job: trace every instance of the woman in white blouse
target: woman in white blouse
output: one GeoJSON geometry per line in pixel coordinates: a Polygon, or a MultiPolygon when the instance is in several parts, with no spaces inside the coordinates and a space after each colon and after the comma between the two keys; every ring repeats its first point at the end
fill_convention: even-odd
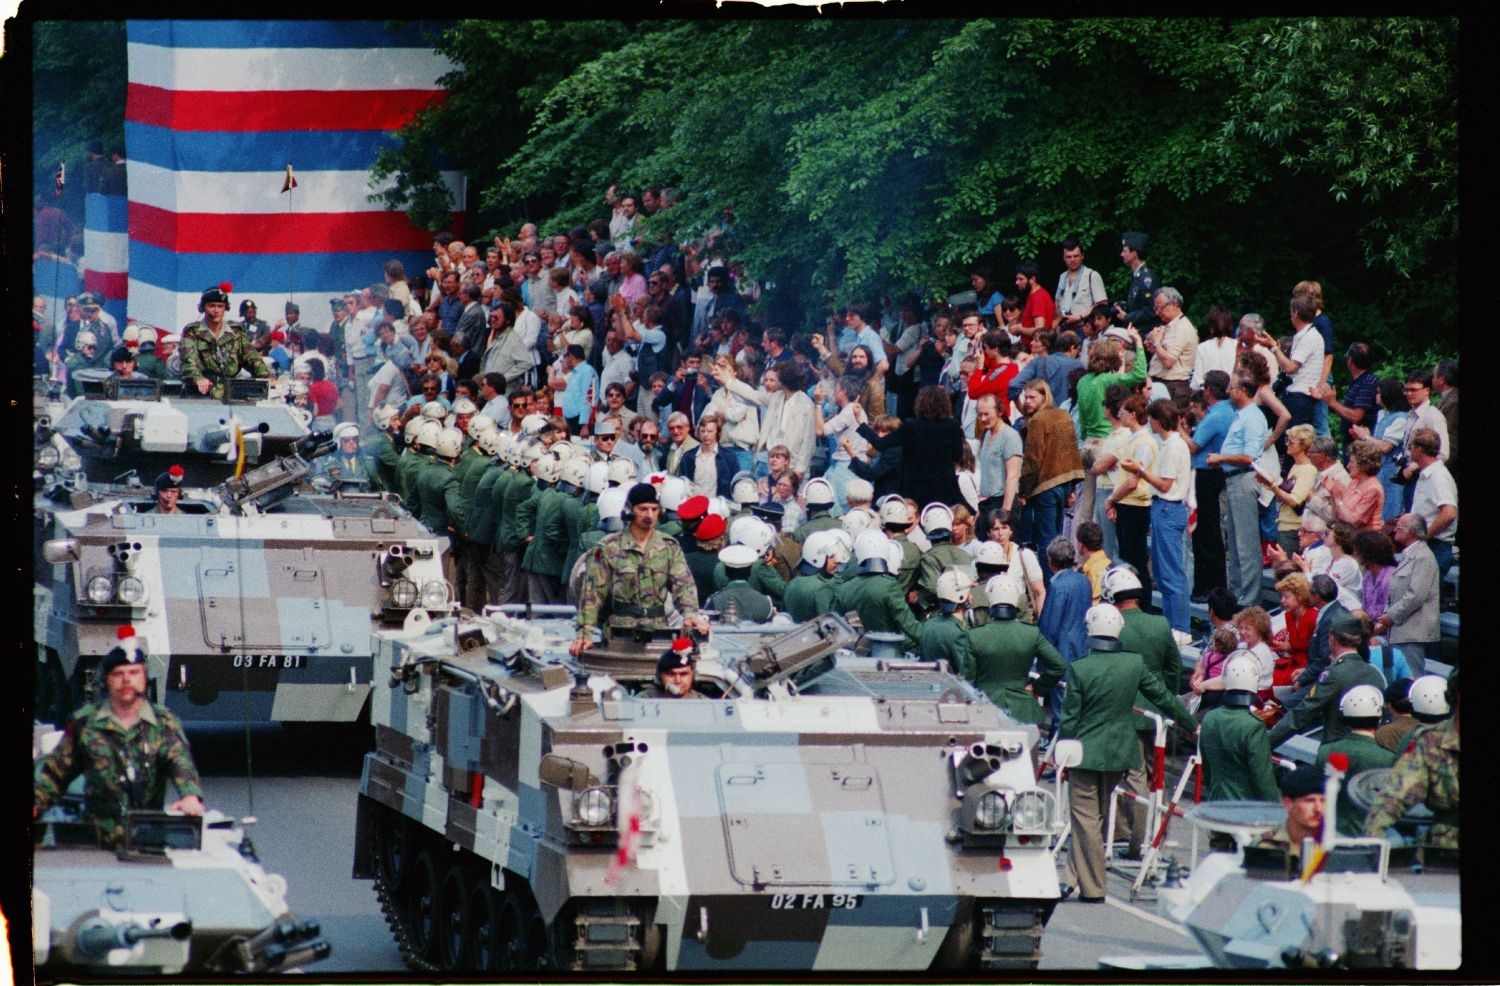
{"type": "Polygon", "coordinates": [[[717,382],[738,396],[762,408],[759,437],[755,449],[756,472],[768,471],[768,450],[777,444],[785,445],[791,453],[791,469],[805,476],[810,465],[815,440],[813,402],[802,389],[806,382],[804,370],[794,361],[786,361],[764,371],[761,388],[755,388],[738,378],[732,366],[726,368],[716,362],[712,371],[717,382]]]}

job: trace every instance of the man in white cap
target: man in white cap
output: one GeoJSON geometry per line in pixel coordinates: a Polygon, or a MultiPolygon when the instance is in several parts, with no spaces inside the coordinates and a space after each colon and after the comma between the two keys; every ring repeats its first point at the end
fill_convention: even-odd
{"type": "Polygon", "coordinates": [[[761,623],[768,622],[776,610],[770,597],[752,587],[749,581],[752,568],[760,556],[754,548],[744,544],[730,544],[718,551],[718,558],[724,567],[727,584],[709,597],[707,607],[717,611],[721,621],[761,623]]]}

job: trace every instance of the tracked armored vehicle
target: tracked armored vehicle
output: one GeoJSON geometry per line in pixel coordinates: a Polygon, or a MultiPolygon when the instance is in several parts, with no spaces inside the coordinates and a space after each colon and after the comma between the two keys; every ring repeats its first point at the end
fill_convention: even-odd
{"type": "Polygon", "coordinates": [[[39,714],[60,719],[88,699],[94,665],[114,646],[117,627],[131,623],[145,646],[161,701],[187,723],[206,720],[324,722],[355,721],[367,703],[372,675],[371,628],[400,624],[414,607],[446,612],[452,595],[440,562],[448,540],[433,535],[387,493],[298,493],[316,455],[332,446],[323,434],[302,439],[293,454],[270,462],[213,488],[184,489],[175,515],[156,514],[149,489],[64,489],[64,502],[39,513],[41,566],[35,598],[35,628],[39,649],[39,714]]]}
{"type": "MultiPolygon", "coordinates": [[[[262,868],[240,822],[213,810],[197,818],[162,812],[134,812],[126,814],[126,847],[118,852],[97,847],[93,824],[81,818],[82,795],[68,795],[37,822],[33,865],[33,959],[40,980],[128,974],[171,975],[180,973],[259,974],[293,970],[330,954],[317,922],[298,918],[286,904],[287,880],[262,868]]],[[[34,757],[46,748],[45,726],[34,738],[34,757]]]]}
{"type": "Polygon", "coordinates": [[[85,371],[84,392],[54,416],[49,413],[47,424],[79,454],[88,480],[105,484],[132,470],[147,481],[174,464],[184,467],[186,486],[209,486],[225,481],[234,473],[242,447],[246,464],[253,466],[292,454],[294,444],[310,433],[310,413],[271,396],[267,380],[230,380],[224,400],[183,392],[181,381],[110,378],[98,371],[85,371]]]}
{"type": "Polygon", "coordinates": [[[517,620],[491,612],[427,621],[418,614],[403,629],[377,632],[380,674],[371,704],[377,748],[365,758],[357,822],[354,876],[371,879],[408,963],[429,970],[522,971],[1035,968],[1043,929],[1060,895],[1053,852],[1066,824],[1055,791],[1035,783],[1035,727],[1017,724],[942,664],[854,657],[849,651],[859,634],[837,615],[794,625],[718,628],[701,647],[696,678],[704,700],[645,698],[662,644],[603,645],[570,659],[571,620],[517,620]]]}

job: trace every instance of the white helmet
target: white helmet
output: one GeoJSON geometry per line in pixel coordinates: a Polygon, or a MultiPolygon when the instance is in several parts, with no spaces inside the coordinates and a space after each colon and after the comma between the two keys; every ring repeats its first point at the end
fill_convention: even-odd
{"type": "Polygon", "coordinates": [[[951,532],[953,523],[953,513],[949,507],[940,503],[931,503],[922,510],[920,518],[922,531],[930,535],[939,532],[951,532]]]}
{"type": "Polygon", "coordinates": [[[491,432],[494,450],[492,454],[504,461],[508,461],[510,451],[516,443],[511,433],[507,430],[497,428],[491,432]]]}
{"type": "Polygon", "coordinates": [[[1448,683],[1446,679],[1436,674],[1428,674],[1415,679],[1409,687],[1407,696],[1414,714],[1432,716],[1447,716],[1452,712],[1446,695],[1448,683]]]}
{"type": "Polygon", "coordinates": [[[759,502],[759,494],[758,487],[754,479],[748,476],[743,476],[733,482],[731,497],[734,503],[743,506],[759,502]]]}
{"type": "Polygon", "coordinates": [[[662,509],[675,512],[688,497],[690,490],[688,482],[680,476],[668,476],[660,485],[658,492],[662,509]]]}
{"type": "Polygon", "coordinates": [[[138,342],[140,331],[138,324],[127,324],[122,333],[122,343],[138,342]]]}
{"type": "Polygon", "coordinates": [[[403,430],[403,439],[408,446],[413,446],[417,436],[425,420],[418,416],[416,416],[407,421],[403,430]]]}
{"type": "Polygon", "coordinates": [[[560,482],[569,485],[578,490],[582,490],[587,482],[591,464],[585,456],[575,455],[563,462],[560,474],[560,482]]]}
{"type": "Polygon", "coordinates": [[[973,580],[967,571],[960,567],[950,567],[941,572],[936,581],[935,593],[941,605],[945,603],[950,605],[943,607],[945,612],[951,612],[953,606],[966,604],[970,601],[973,580]]]}
{"type": "MultiPolygon", "coordinates": [[[[467,427],[468,433],[472,436],[488,432],[498,432],[498,426],[493,418],[476,414],[468,423],[467,427]]],[[[464,413],[456,410],[456,414],[464,413]]]]}
{"type": "Polygon", "coordinates": [[[829,537],[830,531],[821,530],[811,533],[806,539],[802,548],[802,560],[818,572],[822,570],[830,554],[830,549],[835,542],[829,537]]]}
{"type": "Polygon", "coordinates": [[[886,546],[886,560],[888,571],[893,574],[899,574],[905,557],[902,545],[894,540],[887,539],[886,546]]]}
{"type": "Polygon", "coordinates": [[[599,517],[599,528],[612,532],[624,529],[625,523],[623,516],[626,506],[628,490],[622,487],[612,487],[601,493],[597,502],[599,517]]]}
{"type": "Polygon", "coordinates": [[[888,547],[894,543],[881,532],[872,530],[860,534],[854,541],[854,557],[858,560],[860,573],[894,573],[899,571],[899,561],[895,568],[891,568],[888,547]]]}
{"type": "Polygon", "coordinates": [[[1249,650],[1237,649],[1228,656],[1222,672],[1224,689],[1254,692],[1259,689],[1260,671],[1260,662],[1249,650]]]}
{"type": "Polygon", "coordinates": [[[452,412],[455,415],[473,415],[478,413],[479,408],[475,405],[473,401],[467,398],[460,398],[453,403],[452,412]]]}
{"type": "Polygon", "coordinates": [[[501,449],[500,433],[493,430],[479,431],[474,437],[475,446],[485,455],[491,457],[498,457],[501,449]]]}
{"type": "Polygon", "coordinates": [[[893,494],[884,499],[880,506],[879,517],[882,526],[889,526],[898,525],[904,527],[909,527],[912,521],[910,508],[903,499],[893,494]]]}
{"type": "Polygon", "coordinates": [[[300,396],[308,396],[310,387],[307,382],[300,380],[294,380],[290,385],[289,391],[291,396],[295,397],[300,396]]]}
{"type": "Polygon", "coordinates": [[[874,492],[873,484],[863,478],[855,477],[846,484],[845,491],[845,497],[848,502],[853,503],[857,502],[863,505],[868,504],[873,500],[874,492]]]}
{"type": "Polygon", "coordinates": [[[548,450],[562,461],[566,461],[573,456],[578,450],[572,443],[566,440],[559,440],[552,445],[548,450]]]}
{"type": "Polygon", "coordinates": [[[734,513],[733,506],[730,502],[719,496],[711,496],[707,514],[715,514],[727,521],[734,513]]]}
{"type": "Polygon", "coordinates": [[[540,414],[532,413],[523,417],[521,421],[521,430],[527,435],[533,437],[540,434],[548,425],[548,419],[540,414]]]}
{"type": "Polygon", "coordinates": [[[1339,700],[1339,714],[1345,718],[1376,719],[1381,715],[1384,703],[1381,691],[1373,685],[1363,684],[1349,689],[1339,700]]]}
{"type": "Polygon", "coordinates": [[[826,529],[822,532],[829,541],[829,553],[838,560],[839,566],[847,563],[852,556],[855,536],[842,529],[826,529]]]}
{"type": "Polygon", "coordinates": [[[536,462],[535,477],[539,482],[556,483],[561,475],[563,462],[556,456],[549,454],[542,454],[536,462]]]}
{"type": "Polygon", "coordinates": [[[1101,581],[1101,594],[1103,599],[1108,602],[1114,602],[1119,594],[1124,592],[1141,590],[1143,586],[1137,574],[1130,568],[1120,565],[1110,567],[1105,573],[1101,581]]]}
{"type": "Polygon", "coordinates": [[[993,576],[986,582],[985,591],[991,608],[1002,605],[1008,606],[1018,612],[1022,596],[1022,589],[1014,577],[1007,573],[993,576]]]}
{"type": "Polygon", "coordinates": [[[529,467],[536,463],[540,462],[546,454],[545,450],[539,442],[530,442],[523,447],[521,454],[522,462],[525,466],[529,467]]]}
{"type": "Polygon", "coordinates": [[[997,542],[987,540],[978,542],[975,553],[975,564],[990,566],[1008,566],[1009,562],[1006,550],[997,542]]]}
{"type": "Polygon", "coordinates": [[[594,462],[588,466],[585,482],[585,489],[590,493],[599,494],[608,488],[607,476],[609,465],[604,462],[594,462]]]}
{"type": "Polygon", "coordinates": [[[373,421],[377,426],[383,429],[388,427],[391,423],[392,418],[399,416],[401,412],[400,408],[393,405],[383,405],[374,412],[373,421]]]}
{"type": "Polygon", "coordinates": [[[826,506],[832,506],[835,501],[834,491],[831,484],[825,478],[819,477],[807,482],[803,488],[804,503],[809,507],[826,506]]]}
{"type": "Polygon", "coordinates": [[[430,419],[416,418],[421,422],[416,434],[415,444],[417,448],[436,451],[438,438],[444,430],[440,422],[430,419]]]}
{"type": "Polygon", "coordinates": [[[878,528],[878,519],[874,513],[865,507],[855,507],[844,514],[840,520],[842,528],[855,537],[866,531],[878,528]]]}
{"type": "Polygon", "coordinates": [[[730,542],[745,545],[755,550],[758,556],[763,556],[775,541],[776,531],[770,526],[756,517],[740,517],[735,520],[730,529],[730,542]]]}
{"type": "Polygon", "coordinates": [[[446,419],[449,412],[439,400],[432,400],[424,403],[421,407],[420,416],[425,419],[441,421],[446,419]]]}
{"type": "Polygon", "coordinates": [[[616,486],[627,487],[635,483],[637,472],[634,463],[627,459],[614,459],[608,463],[608,482],[610,486],[616,486]]]}
{"type": "Polygon", "coordinates": [[[338,425],[333,429],[332,436],[335,440],[341,442],[346,439],[359,437],[359,426],[351,422],[346,422],[338,425]]]}
{"type": "Polygon", "coordinates": [[[1124,625],[1123,617],[1115,606],[1108,603],[1101,603],[1090,607],[1085,614],[1085,627],[1088,636],[1106,638],[1117,640],[1124,625]]]}
{"type": "Polygon", "coordinates": [[[451,427],[446,427],[441,429],[435,440],[434,445],[435,450],[440,457],[454,459],[462,453],[464,436],[461,430],[451,427]]]}
{"type": "Polygon", "coordinates": [[[97,346],[98,342],[97,337],[94,332],[87,330],[82,330],[77,333],[75,337],[75,350],[80,351],[86,346],[97,346]]]}

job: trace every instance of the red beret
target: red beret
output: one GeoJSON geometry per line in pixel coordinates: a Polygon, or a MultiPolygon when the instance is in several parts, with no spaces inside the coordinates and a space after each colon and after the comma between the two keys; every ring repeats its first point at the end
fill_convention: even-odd
{"type": "Polygon", "coordinates": [[[706,541],[723,535],[727,529],[725,519],[718,514],[708,514],[699,524],[694,533],[695,538],[700,541],[706,541]]]}
{"type": "Polygon", "coordinates": [[[683,500],[677,511],[678,519],[691,521],[703,517],[708,511],[710,500],[705,496],[699,495],[683,500]]]}

